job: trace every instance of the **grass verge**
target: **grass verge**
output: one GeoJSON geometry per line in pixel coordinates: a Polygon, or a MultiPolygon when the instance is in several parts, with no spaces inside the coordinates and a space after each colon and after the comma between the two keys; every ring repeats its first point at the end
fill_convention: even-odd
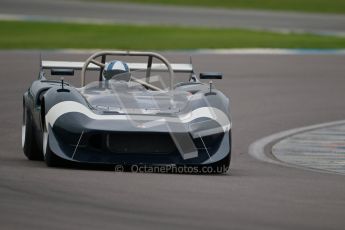
{"type": "MultiPolygon", "coordinates": [[[[227,8],[250,9],[270,10],[289,11],[309,12],[332,13],[336,13],[345,14],[345,0],[96,0],[97,1],[118,2],[145,3],[168,5],[189,6],[213,7],[220,8],[227,8]]],[[[95,0],[87,0],[90,1],[95,1],[95,0]]]]}
{"type": "Polygon", "coordinates": [[[75,48],[90,49],[94,48],[105,49],[126,49],[149,50],[186,49],[215,48],[303,48],[324,49],[345,48],[345,38],[334,37],[330,36],[321,36],[306,34],[284,34],[261,31],[255,31],[240,29],[219,29],[197,28],[186,28],[166,26],[146,26],[124,25],[94,25],[66,23],[30,22],[8,21],[0,21],[0,49],[46,49],[75,48]]]}

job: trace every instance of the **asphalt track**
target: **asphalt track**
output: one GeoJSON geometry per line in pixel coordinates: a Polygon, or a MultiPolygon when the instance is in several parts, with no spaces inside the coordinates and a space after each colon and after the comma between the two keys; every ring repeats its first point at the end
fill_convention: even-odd
{"type": "MultiPolygon", "coordinates": [[[[273,133],[288,129],[330,121],[344,119],[345,55],[221,55],[195,54],[193,60],[197,71],[222,71],[226,75],[224,80],[215,82],[215,85],[231,97],[231,103],[233,122],[233,157],[230,173],[218,176],[196,175],[118,173],[102,170],[47,168],[43,162],[34,162],[26,160],[21,149],[21,129],[22,95],[38,72],[38,52],[1,51],[0,56],[1,130],[0,151],[0,229],[7,229],[263,229],[321,229],[344,229],[345,221],[345,176],[327,174],[261,162],[248,155],[248,147],[253,141],[273,133]]],[[[84,60],[88,55],[72,55],[48,53],[42,55],[49,59],[84,60]]],[[[165,53],[169,59],[180,62],[189,60],[188,55],[175,53],[165,53]]]]}
{"type": "Polygon", "coordinates": [[[229,10],[188,7],[171,7],[152,5],[122,4],[118,3],[111,4],[107,3],[82,1],[50,0],[0,0],[0,18],[5,19],[37,20],[50,21],[73,21],[91,23],[114,23],[149,24],[191,26],[196,26],[238,28],[263,29],[267,30],[280,31],[306,32],[320,34],[329,34],[345,36],[345,15],[291,13],[249,10],[229,10]]]}

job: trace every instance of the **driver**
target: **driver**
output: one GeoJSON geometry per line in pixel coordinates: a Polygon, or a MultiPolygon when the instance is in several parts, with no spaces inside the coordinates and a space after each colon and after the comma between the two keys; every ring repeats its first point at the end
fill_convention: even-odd
{"type": "Polygon", "coordinates": [[[130,71],[128,66],[127,63],[121,61],[113,60],[115,61],[107,62],[105,66],[102,74],[103,76],[103,80],[107,80],[106,81],[111,79],[116,80],[129,82],[131,77],[130,71]]]}

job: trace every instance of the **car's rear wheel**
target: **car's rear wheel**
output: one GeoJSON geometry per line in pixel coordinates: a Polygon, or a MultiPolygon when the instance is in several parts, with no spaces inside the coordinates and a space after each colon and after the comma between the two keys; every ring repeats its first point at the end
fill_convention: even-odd
{"type": "Polygon", "coordinates": [[[32,116],[26,108],[24,106],[23,110],[23,114],[22,133],[22,145],[23,151],[26,157],[30,160],[42,160],[43,158],[42,153],[39,147],[38,146],[37,141],[35,138],[35,132],[33,124],[32,116]]]}

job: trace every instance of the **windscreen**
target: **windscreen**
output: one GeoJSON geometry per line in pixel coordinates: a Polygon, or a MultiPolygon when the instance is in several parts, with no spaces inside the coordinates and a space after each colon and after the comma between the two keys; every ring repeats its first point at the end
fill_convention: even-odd
{"type": "Polygon", "coordinates": [[[186,105],[190,96],[190,93],[186,92],[170,90],[166,82],[170,80],[167,72],[151,72],[149,76],[146,71],[139,71],[130,72],[131,76],[128,81],[123,81],[123,76],[119,75],[114,76],[112,79],[108,80],[92,82],[79,90],[93,108],[93,109],[104,112],[114,112],[124,114],[138,114],[177,113],[181,111],[186,105]]]}

